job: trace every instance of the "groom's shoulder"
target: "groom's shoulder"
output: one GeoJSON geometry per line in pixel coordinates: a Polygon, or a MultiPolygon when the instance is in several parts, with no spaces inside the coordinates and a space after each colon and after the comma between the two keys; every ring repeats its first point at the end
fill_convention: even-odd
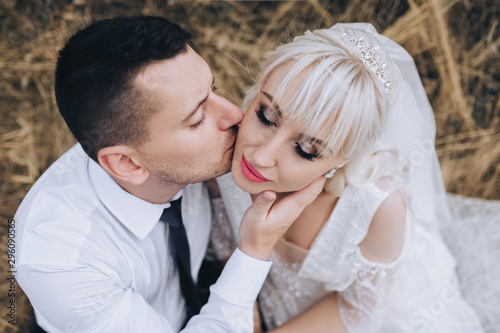
{"type": "Polygon", "coordinates": [[[14,217],[16,225],[16,240],[21,246],[25,237],[33,233],[46,236],[57,242],[62,225],[78,226],[73,230],[75,235],[82,232],[81,228],[88,228],[88,213],[94,206],[98,205],[98,199],[92,189],[88,172],[88,164],[90,160],[79,145],[75,145],[64,154],[45,171],[28,192],[18,209],[14,217]]]}
{"type": "MultiPolygon", "coordinates": [[[[58,159],[45,171],[28,192],[20,206],[18,212],[28,208],[41,199],[48,209],[57,202],[63,202],[69,199],[73,196],[80,195],[87,190],[90,184],[88,173],[88,164],[90,160],[79,144],[76,144],[65,153],[58,159]]],[[[57,212],[52,209],[53,213],[57,212]]]]}

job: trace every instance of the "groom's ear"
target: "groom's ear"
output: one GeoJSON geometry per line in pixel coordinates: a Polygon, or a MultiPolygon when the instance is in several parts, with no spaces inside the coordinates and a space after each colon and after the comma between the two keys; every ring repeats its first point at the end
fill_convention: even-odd
{"type": "Polygon", "coordinates": [[[149,171],[143,164],[139,154],[138,154],[137,150],[129,146],[123,145],[118,145],[116,146],[106,147],[99,150],[97,157],[100,166],[114,178],[135,185],[139,185],[145,182],[149,176],[149,171]]]}

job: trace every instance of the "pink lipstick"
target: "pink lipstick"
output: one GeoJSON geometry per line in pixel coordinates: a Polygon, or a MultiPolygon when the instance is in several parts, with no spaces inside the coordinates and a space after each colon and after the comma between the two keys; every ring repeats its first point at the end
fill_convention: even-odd
{"type": "Polygon", "coordinates": [[[269,180],[267,179],[262,175],[245,159],[244,155],[242,155],[240,166],[243,174],[246,178],[253,182],[258,183],[268,182],[269,180]]]}

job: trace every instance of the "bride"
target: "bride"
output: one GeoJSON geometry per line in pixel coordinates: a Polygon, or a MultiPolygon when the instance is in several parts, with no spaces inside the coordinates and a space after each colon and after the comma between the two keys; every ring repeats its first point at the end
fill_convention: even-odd
{"type": "Polygon", "coordinates": [[[439,230],[450,217],[438,162],[434,148],[435,127],[433,114],[412,59],[403,48],[375,31],[370,24],[338,24],[331,28],[309,32],[267,54],[256,84],[246,96],[248,108],[240,127],[233,159],[232,174],[220,177],[218,182],[227,215],[218,214],[219,219],[228,219],[237,237],[238,223],[255,195],[265,190],[277,192],[277,199],[302,188],[324,174],[328,178],[323,191],[311,205],[307,207],[278,242],[271,256],[274,265],[258,299],[263,323],[271,332],[436,332],[482,332],[478,317],[462,296],[455,271],[456,261],[445,244],[439,230]]]}

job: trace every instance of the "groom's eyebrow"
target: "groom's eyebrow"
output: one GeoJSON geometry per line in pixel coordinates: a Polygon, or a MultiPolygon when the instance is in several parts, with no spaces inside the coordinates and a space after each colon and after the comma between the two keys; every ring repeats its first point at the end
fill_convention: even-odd
{"type": "Polygon", "coordinates": [[[275,102],[273,96],[268,93],[264,91],[261,91],[261,92],[270,102],[271,103],[278,114],[279,117],[282,118],[283,118],[281,111],[277,102],[275,102]]]}

